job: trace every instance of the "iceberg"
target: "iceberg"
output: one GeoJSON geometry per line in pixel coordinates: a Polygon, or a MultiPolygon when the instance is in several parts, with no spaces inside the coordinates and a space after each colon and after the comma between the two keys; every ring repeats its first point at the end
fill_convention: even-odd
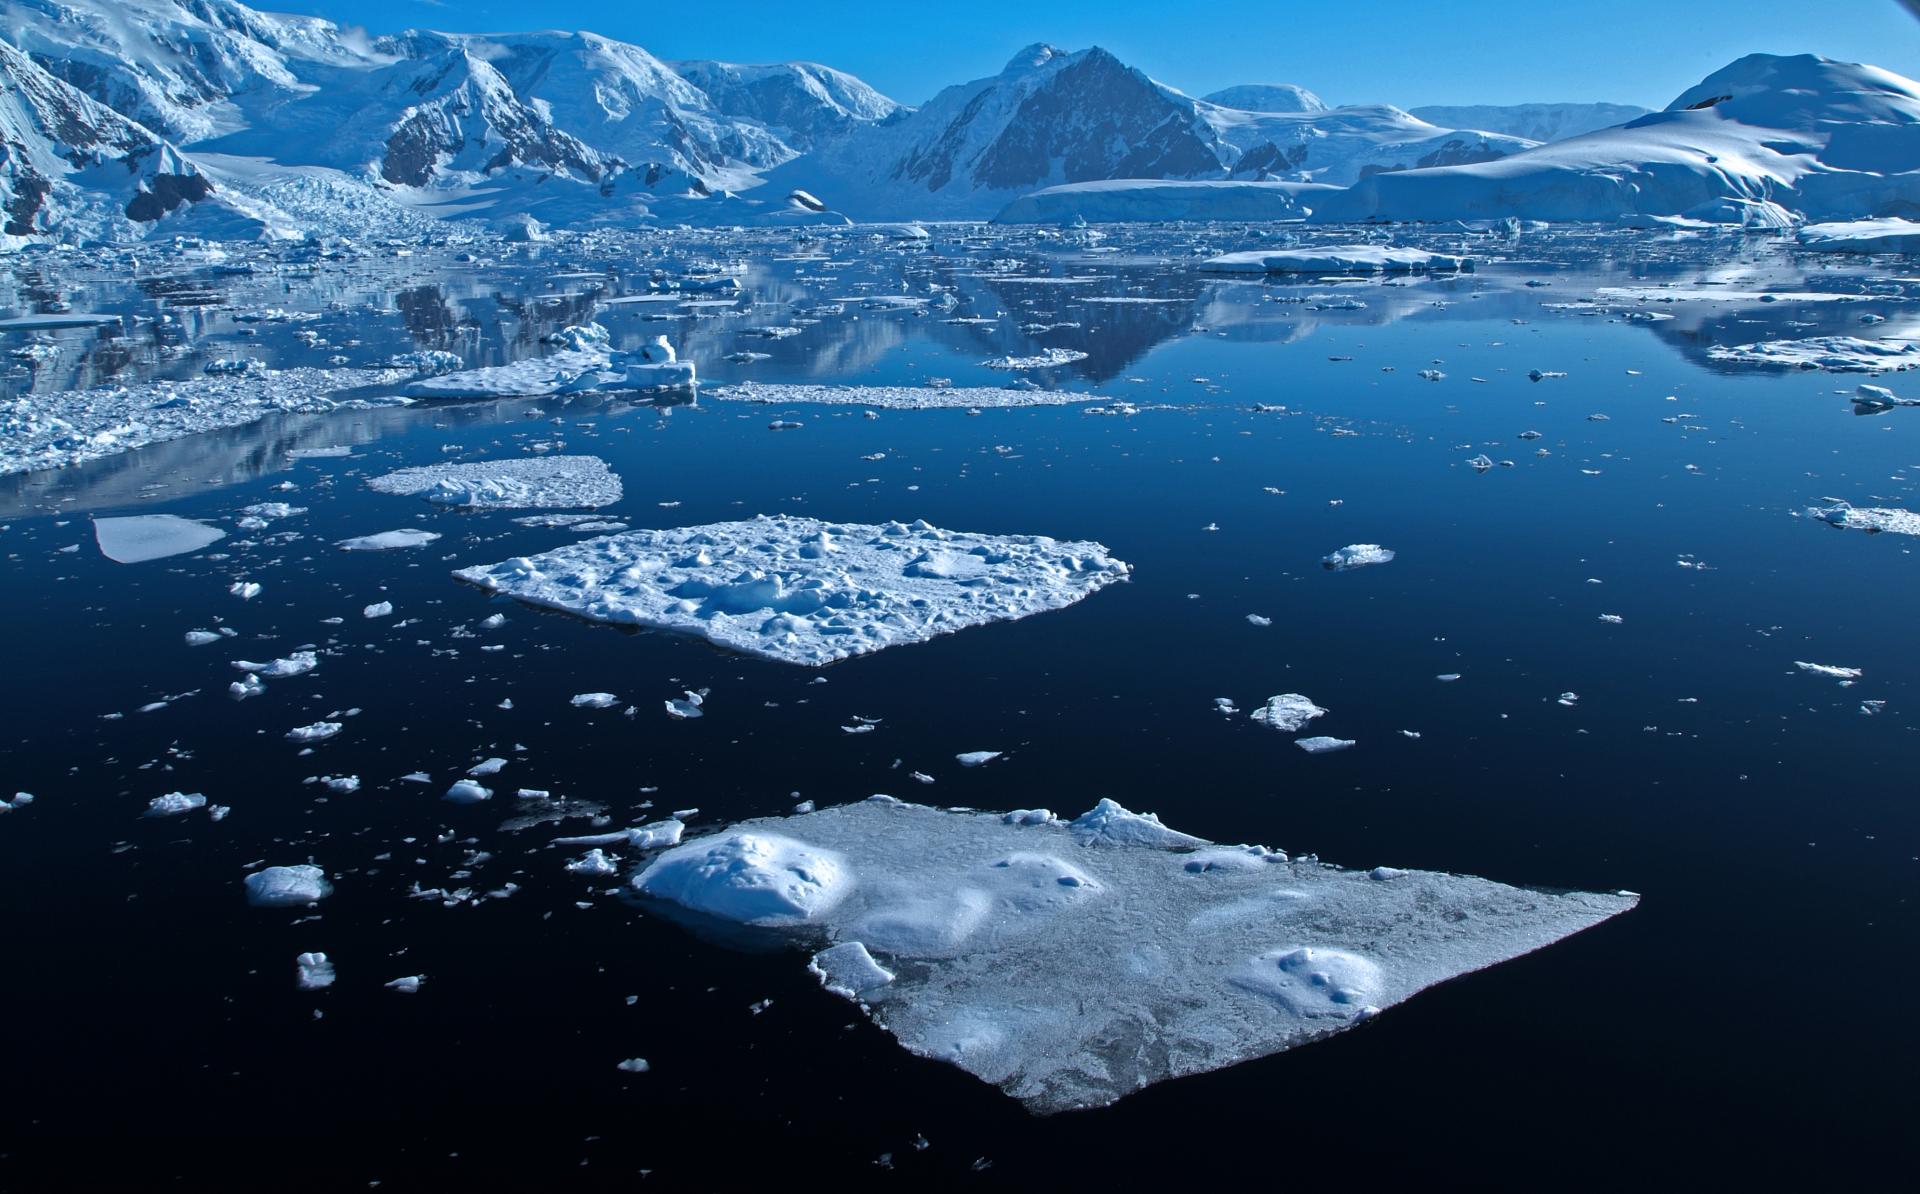
{"type": "Polygon", "coordinates": [[[370,479],[367,485],[376,492],[404,496],[420,496],[436,504],[474,508],[602,507],[619,501],[623,492],[621,482],[602,459],[590,456],[548,456],[542,457],[414,467],[370,479]]]}
{"type": "Polygon", "coordinates": [[[201,522],[172,515],[142,515],[137,516],[98,518],[94,520],[95,537],[102,555],[118,564],[139,563],[194,552],[224,538],[226,531],[201,522]]]}
{"type": "Polygon", "coordinates": [[[1044,1114],[1106,1105],[1148,1085],[1276,1054],[1346,1030],[1429,987],[1547,946],[1633,908],[1635,895],[1546,892],[1444,873],[1389,869],[1348,870],[1258,847],[1219,847],[1107,802],[1077,821],[938,809],[878,798],[822,811],[745,822],[662,853],[631,879],[639,897],[754,930],[808,950],[811,968],[829,991],[853,1000],[915,1055],[949,1062],[1044,1114]]]}
{"type": "Polygon", "coordinates": [[[567,328],[560,342],[572,346],[549,356],[414,380],[405,389],[410,397],[431,399],[537,397],[595,392],[672,392],[692,389],[697,379],[694,363],[681,360],[663,335],[633,352],[605,348],[609,333],[597,323],[584,328],[567,328]]]}
{"type": "Polygon", "coordinates": [[[875,525],[833,523],[804,517],[761,516],[751,520],[664,530],[640,530],[581,541],[539,555],[457,570],[456,578],[537,606],[569,612],[596,621],[691,633],[722,647],[783,662],[816,666],[977,626],[1063,608],[1129,575],[1129,568],[1099,543],[945,531],[921,521],[875,525]]]}

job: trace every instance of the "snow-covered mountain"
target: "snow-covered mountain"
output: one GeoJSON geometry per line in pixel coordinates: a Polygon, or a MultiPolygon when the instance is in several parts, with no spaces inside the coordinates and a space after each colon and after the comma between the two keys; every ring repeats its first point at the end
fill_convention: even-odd
{"type": "MultiPolygon", "coordinates": [[[[231,0],[6,0],[0,7],[0,40],[18,53],[0,67],[14,84],[29,66],[169,143],[187,174],[217,180],[229,198],[304,197],[300,222],[316,231],[366,230],[369,213],[401,217],[407,209],[499,219],[530,213],[550,221],[634,220],[666,206],[678,217],[728,220],[822,218],[786,205],[725,197],[824,138],[889,117],[898,107],[851,76],[810,64],[738,67],[718,62],[670,66],[636,46],[584,32],[475,35],[412,32],[374,39],[322,19],[262,13],[231,0]],[[339,228],[311,218],[336,199],[346,199],[339,228]]],[[[66,144],[45,135],[34,146],[41,159],[66,144]]],[[[35,234],[59,232],[43,212],[35,234]]]]}
{"type": "Polygon", "coordinates": [[[1648,110],[1636,105],[1605,103],[1525,103],[1510,105],[1436,105],[1415,107],[1408,110],[1415,117],[1443,127],[1472,128],[1547,143],[1622,124],[1648,114],[1648,110]]]}
{"type": "Polygon", "coordinates": [[[1290,84],[1253,84],[1228,87],[1202,97],[1206,102],[1223,107],[1255,112],[1278,113],[1311,113],[1328,111],[1328,105],[1316,94],[1304,88],[1290,84]]]}
{"type": "Polygon", "coordinates": [[[1371,172],[1495,158],[1533,145],[1515,138],[1437,128],[1389,106],[1306,109],[1319,101],[1303,91],[1290,98],[1291,111],[1259,112],[1198,100],[1156,82],[1099,47],[1071,53],[1039,43],[1020,51],[999,75],[948,88],[911,115],[865,127],[771,173],[769,182],[805,189],[839,210],[873,218],[987,217],[1021,194],[1048,187],[1118,178],[1195,179],[1231,177],[1348,183],[1371,172]]]}
{"type": "Polygon", "coordinates": [[[1494,162],[1373,176],[1318,206],[1316,218],[1612,220],[1627,214],[1693,214],[1712,219],[1747,218],[1776,222],[1782,209],[1813,219],[1920,214],[1920,83],[1879,68],[1816,57],[1755,54],[1740,59],[1681,94],[1666,110],[1494,162]]]}

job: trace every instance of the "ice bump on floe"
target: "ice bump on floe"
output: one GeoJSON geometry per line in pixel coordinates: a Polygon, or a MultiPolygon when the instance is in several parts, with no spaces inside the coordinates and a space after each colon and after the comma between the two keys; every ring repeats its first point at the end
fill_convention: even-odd
{"type": "Polygon", "coordinates": [[[872,525],[833,523],[808,518],[763,516],[752,520],[666,530],[641,530],[574,543],[545,553],[456,571],[455,577],[532,604],[570,612],[593,620],[697,634],[720,646],[785,662],[815,666],[976,626],[1062,608],[1128,576],[1129,568],[1098,543],[943,531],[924,522],[872,525]]]}
{"type": "Polygon", "coordinates": [[[802,815],[745,822],[661,854],[632,880],[640,894],[750,925],[809,949],[811,968],[829,989],[856,1000],[909,1051],[955,1064],[1043,1113],[1105,1104],[1152,1083],[1267,1056],[1335,1033],[1434,984],[1549,945],[1633,907],[1633,895],[1553,894],[1437,872],[1399,871],[1391,882],[1254,847],[1216,847],[1107,801],[1071,823],[872,800],[802,815]]]}
{"type": "Polygon", "coordinates": [[[602,507],[619,501],[623,492],[620,478],[599,458],[591,456],[550,456],[452,464],[438,464],[404,469],[368,480],[369,487],[377,492],[405,496],[417,495],[437,504],[473,508],[602,507]]]}
{"type": "Polygon", "coordinates": [[[99,549],[106,558],[121,564],[139,563],[197,551],[226,537],[225,531],[204,523],[172,515],[160,515],[96,518],[93,525],[99,549]]]}

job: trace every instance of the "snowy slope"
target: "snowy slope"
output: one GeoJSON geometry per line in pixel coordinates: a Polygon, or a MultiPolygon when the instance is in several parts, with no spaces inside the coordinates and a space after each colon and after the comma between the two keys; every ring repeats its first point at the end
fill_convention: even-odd
{"type": "Polygon", "coordinates": [[[1253,84],[1229,87],[1203,96],[1204,101],[1222,107],[1263,113],[1309,113],[1328,111],[1328,105],[1316,94],[1304,88],[1290,84],[1253,84]]]}
{"type": "Polygon", "coordinates": [[[731,119],[757,122],[790,148],[803,151],[864,124],[882,121],[902,110],[900,105],[851,75],[818,64],[798,62],[764,65],[742,65],[702,60],[671,63],[673,70],[704,94],[716,110],[731,119]]]}
{"type": "Polygon", "coordinates": [[[1495,162],[1370,177],[1316,213],[1317,218],[1613,220],[1624,214],[1705,214],[1715,219],[1767,200],[1813,219],[1920,214],[1920,84],[1879,68],[1804,56],[1756,55],[1740,59],[1679,96],[1665,111],[1495,162]]]}
{"type": "Polygon", "coordinates": [[[1479,129],[1545,143],[1557,141],[1625,123],[1648,114],[1647,109],[1634,105],[1607,103],[1528,103],[1511,105],[1430,105],[1409,109],[1410,114],[1419,119],[1445,127],[1479,129]]]}
{"type": "Polygon", "coordinates": [[[1253,112],[1201,102],[1196,109],[1228,149],[1226,159],[1233,176],[1346,185],[1379,172],[1493,160],[1533,147],[1535,142],[1497,134],[1441,128],[1390,105],[1357,105],[1303,113],[1253,112]]]}

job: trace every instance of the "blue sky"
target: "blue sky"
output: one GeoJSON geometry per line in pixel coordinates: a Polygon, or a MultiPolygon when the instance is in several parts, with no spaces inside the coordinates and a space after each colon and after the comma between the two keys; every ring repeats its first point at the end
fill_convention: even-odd
{"type": "Polygon", "coordinates": [[[1534,0],[1382,1],[1301,5],[1271,0],[1176,4],[1161,0],[956,0],[952,2],[845,0],[687,0],[671,5],[615,0],[481,0],[253,0],[262,9],[314,13],[381,32],[417,27],[469,32],[583,28],[641,45],[662,58],[700,57],[749,62],[807,59],[850,71],[897,99],[917,104],[945,85],[997,72],[1021,46],[1043,40],[1071,50],[1099,44],[1164,82],[1196,95],[1236,83],[1292,81],[1335,103],[1506,103],[1536,100],[1608,100],[1660,107],[1711,71],[1748,52],[1809,52],[1920,75],[1920,23],[1894,0],[1743,0],[1734,4],[1684,4],[1661,0],[1558,4],[1534,0]]]}

